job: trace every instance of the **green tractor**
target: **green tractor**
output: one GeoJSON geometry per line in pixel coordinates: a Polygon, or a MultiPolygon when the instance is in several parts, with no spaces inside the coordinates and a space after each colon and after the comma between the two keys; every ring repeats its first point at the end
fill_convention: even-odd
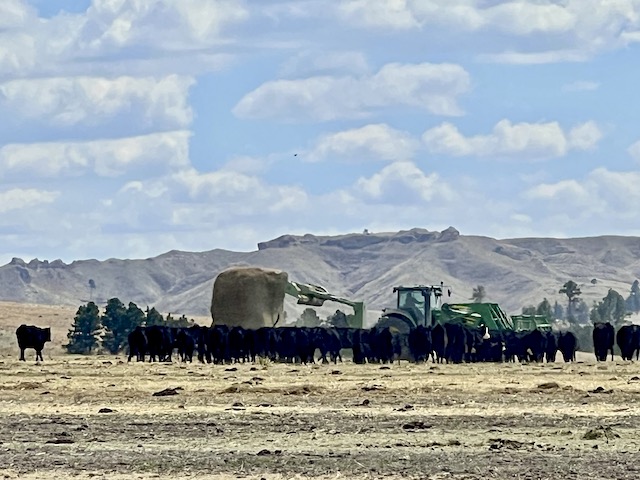
{"type": "MultiPolygon", "coordinates": [[[[394,287],[392,292],[397,293],[396,307],[384,308],[381,317],[375,326],[381,328],[390,327],[401,333],[409,333],[410,329],[420,325],[430,327],[434,325],[434,312],[441,308],[441,302],[445,286],[442,284],[438,285],[422,285],[406,287],[402,286],[394,287]]],[[[450,294],[450,290],[446,291],[450,294]]]]}
{"type": "Polygon", "coordinates": [[[406,287],[404,286],[394,287],[393,291],[397,294],[396,307],[383,309],[383,313],[376,326],[381,327],[391,327],[401,333],[408,333],[410,329],[421,325],[433,328],[436,324],[455,323],[462,323],[469,327],[486,325],[490,331],[514,331],[514,324],[509,315],[504,312],[497,303],[442,303],[443,295],[450,296],[450,289],[441,284],[439,285],[422,285],[406,287]]]}

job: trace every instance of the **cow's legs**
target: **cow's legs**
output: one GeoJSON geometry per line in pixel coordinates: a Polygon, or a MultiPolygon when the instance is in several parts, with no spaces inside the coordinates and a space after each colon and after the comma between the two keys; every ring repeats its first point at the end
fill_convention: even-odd
{"type": "Polygon", "coordinates": [[[24,348],[20,348],[20,356],[19,360],[22,361],[26,361],[25,358],[24,354],[25,350],[24,348]]]}

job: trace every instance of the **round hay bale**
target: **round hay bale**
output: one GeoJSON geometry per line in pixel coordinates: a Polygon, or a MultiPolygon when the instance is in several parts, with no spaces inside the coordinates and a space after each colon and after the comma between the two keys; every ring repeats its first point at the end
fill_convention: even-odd
{"type": "Polygon", "coordinates": [[[284,303],[285,289],[288,282],[288,276],[286,272],[258,267],[233,267],[220,273],[214,282],[211,306],[212,323],[217,325],[240,326],[244,328],[256,329],[262,327],[273,327],[277,322],[284,323],[284,303]]]}

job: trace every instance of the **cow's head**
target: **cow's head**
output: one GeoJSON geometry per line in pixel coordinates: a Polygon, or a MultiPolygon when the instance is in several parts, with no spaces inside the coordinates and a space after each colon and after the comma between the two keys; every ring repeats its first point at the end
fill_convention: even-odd
{"type": "Polygon", "coordinates": [[[488,328],[485,324],[481,324],[480,327],[482,335],[482,339],[485,340],[489,340],[491,337],[489,333],[489,329],[488,328]]]}
{"type": "Polygon", "coordinates": [[[44,340],[47,341],[51,341],[51,328],[49,327],[43,329],[44,336],[44,340]]]}

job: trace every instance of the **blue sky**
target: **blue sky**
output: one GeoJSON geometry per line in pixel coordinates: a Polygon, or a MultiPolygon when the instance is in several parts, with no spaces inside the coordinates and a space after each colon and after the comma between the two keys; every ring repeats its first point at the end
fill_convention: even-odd
{"type": "Polygon", "coordinates": [[[0,10],[0,264],[16,256],[26,259],[145,258],[171,250],[256,250],[256,243],[287,233],[333,234],[363,231],[393,231],[415,227],[440,230],[452,225],[465,234],[498,237],[549,236],[640,235],[640,110],[634,102],[640,79],[640,0],[490,1],[486,0],[2,0],[0,10]]]}

